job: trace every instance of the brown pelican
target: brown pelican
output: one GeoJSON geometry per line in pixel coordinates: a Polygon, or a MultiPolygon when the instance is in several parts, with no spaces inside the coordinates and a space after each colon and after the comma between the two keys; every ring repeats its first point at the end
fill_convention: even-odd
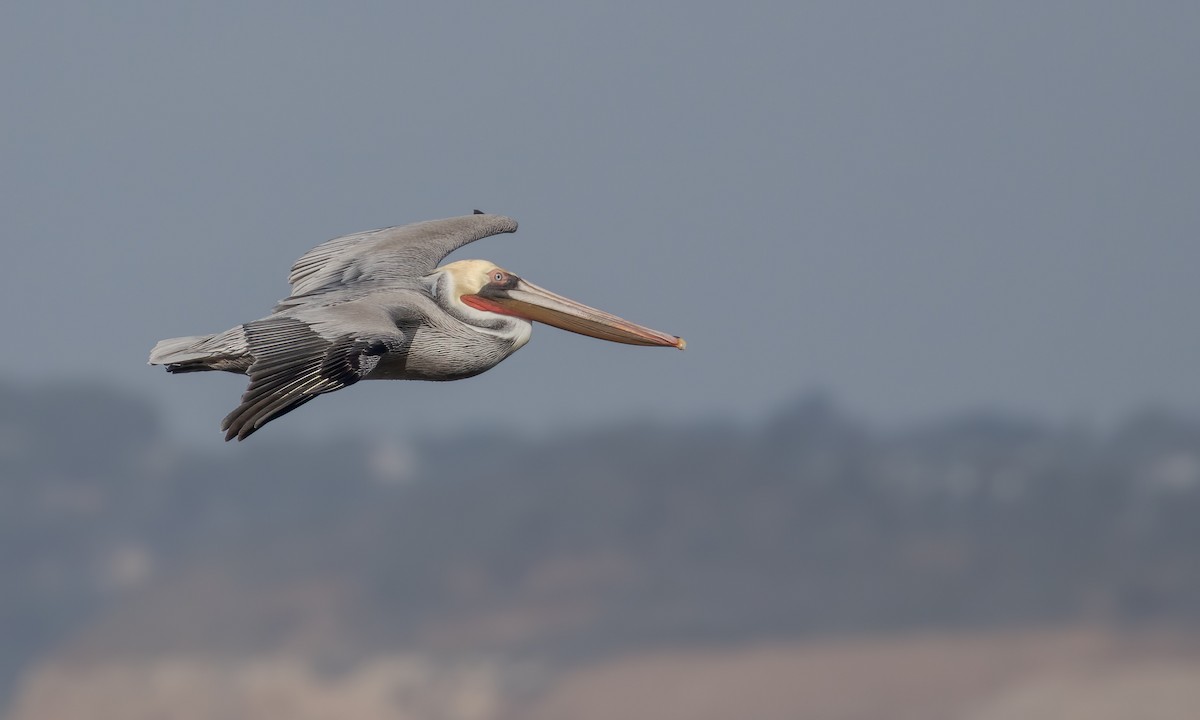
{"type": "Polygon", "coordinates": [[[364,232],[328,240],[302,256],[290,270],[291,295],[278,303],[271,315],[217,334],[164,339],[151,350],[149,362],[173,373],[219,370],[249,375],[250,381],[239,405],[221,423],[227,439],[242,440],[267,423],[321,395],[367,379],[458,380],[487,371],[528,342],[534,320],[595,338],[635,345],[685,347],[684,339],[643,327],[547,291],[486,260],[462,260],[437,267],[449,253],[477,239],[517,230],[517,222],[507,217],[478,212],[471,215],[364,232]]]}

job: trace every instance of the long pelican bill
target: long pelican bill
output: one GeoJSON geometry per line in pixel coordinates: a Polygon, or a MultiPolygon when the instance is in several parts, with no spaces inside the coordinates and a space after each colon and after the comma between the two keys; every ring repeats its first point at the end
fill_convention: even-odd
{"type": "Polygon", "coordinates": [[[682,338],[645,327],[558,295],[521,279],[517,281],[515,287],[463,297],[464,301],[481,309],[495,310],[595,338],[626,344],[649,346],[669,346],[684,350],[687,344],[682,338]],[[498,308],[486,307],[494,303],[498,308]]]}

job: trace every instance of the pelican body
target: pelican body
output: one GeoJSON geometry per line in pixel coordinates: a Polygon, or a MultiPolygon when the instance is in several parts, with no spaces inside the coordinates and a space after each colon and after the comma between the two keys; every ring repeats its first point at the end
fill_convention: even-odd
{"type": "Polygon", "coordinates": [[[534,320],[604,340],[637,345],[685,348],[683,339],[635,324],[544,290],[486,260],[464,260],[437,266],[449,253],[475,240],[518,229],[512,218],[477,212],[472,215],[365,232],[332,239],[307,252],[293,265],[289,278],[292,293],[276,305],[272,314],[217,334],[164,339],[152,349],[149,362],[172,372],[223,371],[249,375],[250,381],[240,403],[222,422],[226,440],[243,440],[265,424],[321,395],[369,379],[450,381],[471,377],[490,369],[529,342],[534,320]]]}

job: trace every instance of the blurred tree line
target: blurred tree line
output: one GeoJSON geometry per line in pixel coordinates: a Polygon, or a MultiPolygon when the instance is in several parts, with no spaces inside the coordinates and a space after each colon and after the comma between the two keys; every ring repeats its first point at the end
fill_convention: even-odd
{"type": "Polygon", "coordinates": [[[1147,411],[1110,430],[1053,426],[988,413],[886,432],[846,416],[823,396],[806,397],[756,427],[706,421],[676,426],[632,423],[532,438],[485,430],[447,438],[344,438],[314,444],[275,441],[267,431],[242,444],[187,450],[164,441],[154,409],[133,397],[95,385],[0,388],[0,699],[22,668],[52,650],[76,642],[105,652],[222,649],[244,652],[291,643],[316,624],[324,628],[318,644],[333,660],[398,647],[437,652],[488,652],[572,659],[643,646],[911,629],[1088,621],[1197,623],[1200,612],[1200,421],[1177,414],[1147,411]]]}

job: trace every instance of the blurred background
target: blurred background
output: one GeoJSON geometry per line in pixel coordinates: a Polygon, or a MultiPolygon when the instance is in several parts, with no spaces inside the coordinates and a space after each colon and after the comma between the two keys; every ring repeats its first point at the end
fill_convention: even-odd
{"type": "Polygon", "coordinates": [[[592,5],[323,3],[7,3],[0,13],[0,204],[4,219],[0,296],[7,341],[0,346],[0,718],[490,720],[578,718],[924,720],[1192,718],[1200,701],[1200,282],[1199,6],[1171,3],[605,3],[592,5]],[[550,289],[688,339],[687,353],[610,345],[545,328],[512,361],[467,382],[363,385],[322,398],[239,444],[223,444],[217,426],[245,386],[233,375],[170,376],[143,363],[158,338],[218,331],[261,316],[284,294],[290,262],[327,237],[468,212],[475,208],[516,216],[522,229],[455,254],[490,259],[550,289]]]}

